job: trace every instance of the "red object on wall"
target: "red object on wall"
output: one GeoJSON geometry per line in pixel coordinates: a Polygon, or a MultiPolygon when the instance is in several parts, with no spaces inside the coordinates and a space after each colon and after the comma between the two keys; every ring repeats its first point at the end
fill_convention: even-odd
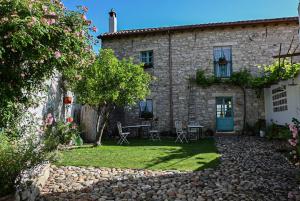
{"type": "Polygon", "coordinates": [[[70,123],[73,122],[73,118],[71,117],[69,117],[65,120],[70,123]]]}
{"type": "Polygon", "coordinates": [[[67,96],[65,97],[64,98],[64,104],[71,104],[72,102],[72,97],[68,96],[67,96]]]}

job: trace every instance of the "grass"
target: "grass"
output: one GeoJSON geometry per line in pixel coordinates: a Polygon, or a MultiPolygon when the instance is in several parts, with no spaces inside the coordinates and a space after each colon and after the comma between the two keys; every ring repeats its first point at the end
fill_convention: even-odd
{"type": "Polygon", "coordinates": [[[187,144],[174,143],[174,141],[166,140],[153,142],[146,139],[137,140],[129,139],[130,143],[129,145],[117,145],[115,141],[104,141],[102,147],[91,147],[85,146],[81,148],[64,151],[62,153],[62,157],[60,161],[55,164],[59,166],[85,166],[104,167],[127,168],[141,169],[164,170],[182,170],[180,171],[201,170],[207,168],[212,168],[218,165],[219,161],[219,155],[215,146],[215,143],[213,139],[205,139],[187,144]]]}

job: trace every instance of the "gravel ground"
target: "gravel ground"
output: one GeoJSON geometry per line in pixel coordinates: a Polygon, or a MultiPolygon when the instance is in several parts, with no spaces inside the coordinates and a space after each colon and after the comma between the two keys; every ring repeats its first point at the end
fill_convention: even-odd
{"type": "Polygon", "coordinates": [[[202,171],[190,172],[162,171],[137,170],[110,168],[100,168],[58,167],[52,166],[51,176],[41,193],[40,200],[82,200],[86,201],[115,200],[210,200],[226,200],[230,201],[251,200],[255,201],[262,200],[272,200],[276,201],[285,200],[300,200],[300,195],[296,177],[297,177],[298,171],[285,157],[276,151],[278,144],[277,142],[271,142],[255,137],[224,137],[216,139],[218,150],[222,154],[221,163],[216,169],[206,169],[202,171]],[[290,199],[287,197],[290,193],[290,199]]]}

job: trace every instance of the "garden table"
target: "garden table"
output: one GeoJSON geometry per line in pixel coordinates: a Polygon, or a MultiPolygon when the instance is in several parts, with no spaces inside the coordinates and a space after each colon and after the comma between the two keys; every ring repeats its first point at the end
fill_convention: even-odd
{"type": "Polygon", "coordinates": [[[132,129],[136,129],[136,131],[139,137],[141,137],[141,131],[140,133],[141,128],[145,128],[149,129],[151,126],[152,125],[144,124],[140,124],[136,125],[126,126],[123,128],[132,129]]]}
{"type": "Polygon", "coordinates": [[[197,129],[198,131],[198,135],[196,136],[197,138],[197,140],[203,137],[203,131],[202,130],[204,126],[198,124],[192,125],[194,124],[189,124],[191,125],[187,125],[189,137],[190,139],[190,134],[191,134],[190,130],[193,129],[197,129]]]}

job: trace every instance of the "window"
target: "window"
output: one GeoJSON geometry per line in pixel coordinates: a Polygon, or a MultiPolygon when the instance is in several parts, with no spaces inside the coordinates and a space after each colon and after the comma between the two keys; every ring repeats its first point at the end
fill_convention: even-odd
{"type": "Polygon", "coordinates": [[[214,61],[214,66],[215,76],[218,77],[222,78],[223,77],[230,77],[232,72],[232,52],[231,47],[215,47],[213,51],[214,61]]]}
{"type": "Polygon", "coordinates": [[[287,100],[287,96],[286,87],[285,85],[280,87],[279,87],[272,90],[272,96],[273,112],[280,112],[288,110],[287,100]]]}
{"type": "Polygon", "coordinates": [[[145,68],[149,68],[153,67],[153,51],[151,50],[149,51],[142,51],[140,54],[140,60],[143,64],[144,62],[144,66],[145,68]]]}
{"type": "Polygon", "coordinates": [[[139,102],[140,112],[140,118],[146,119],[150,119],[153,118],[153,103],[152,99],[146,99],[148,100],[144,100],[139,102]]]}

